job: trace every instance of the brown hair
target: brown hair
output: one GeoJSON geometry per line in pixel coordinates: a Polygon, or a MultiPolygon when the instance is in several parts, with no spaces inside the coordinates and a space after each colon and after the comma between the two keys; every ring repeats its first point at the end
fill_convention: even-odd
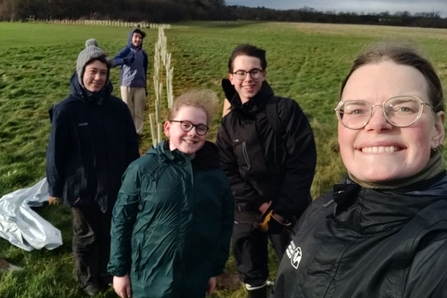
{"type": "Polygon", "coordinates": [[[199,108],[205,111],[207,118],[207,125],[209,125],[213,118],[214,118],[219,101],[217,94],[211,90],[191,90],[177,97],[174,102],[168,114],[167,121],[172,120],[177,114],[180,109],[185,106],[189,106],[199,108]]]}
{"type": "Polygon", "coordinates": [[[228,65],[229,73],[233,73],[233,63],[236,57],[239,56],[244,55],[257,58],[260,59],[262,70],[266,70],[267,65],[266,56],[266,51],[262,49],[252,45],[248,44],[241,44],[234,49],[228,61],[228,65]]]}
{"type": "Polygon", "coordinates": [[[428,94],[430,102],[433,106],[436,112],[445,110],[442,84],[431,63],[418,52],[414,46],[401,44],[389,43],[379,43],[370,47],[364,52],[359,55],[354,62],[348,74],[341,85],[340,98],[346,84],[353,72],[364,65],[378,63],[384,61],[391,61],[397,64],[416,68],[425,78],[428,84],[428,94]]]}

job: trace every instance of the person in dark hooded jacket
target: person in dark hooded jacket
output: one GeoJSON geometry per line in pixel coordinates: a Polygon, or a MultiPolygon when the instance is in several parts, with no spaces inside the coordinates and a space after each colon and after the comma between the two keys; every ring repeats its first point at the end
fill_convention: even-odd
{"type": "Polygon", "coordinates": [[[121,66],[120,79],[121,88],[120,89],[122,99],[128,106],[134,121],[136,131],[139,136],[142,132],[144,120],[144,113],[146,100],[147,90],[148,57],[146,53],[143,49],[143,40],[147,34],[139,29],[134,29],[129,32],[127,46],[122,49],[112,60],[112,67],[121,66]]]}
{"type": "Polygon", "coordinates": [[[438,298],[447,297],[447,175],[441,150],[445,135],[445,111],[442,84],[431,63],[411,47],[390,43],[373,46],[357,57],[342,85],[339,102],[335,109],[338,120],[338,134],[339,152],[349,175],[343,182],[335,185],[332,190],[312,203],[302,216],[278,270],[274,298],[330,298],[361,297],[438,298]]]}
{"type": "Polygon", "coordinates": [[[157,146],[150,148],[146,155],[133,162],[126,171],[113,213],[111,254],[108,270],[114,276],[113,285],[116,292],[121,298],[135,297],[168,298],[200,298],[212,293],[216,286],[216,276],[222,274],[228,257],[234,217],[234,204],[229,183],[219,164],[219,153],[216,145],[205,140],[209,125],[215,113],[218,102],[217,95],[209,91],[192,91],[182,95],[175,100],[164,126],[164,131],[168,139],[157,146]]]}
{"type": "Polygon", "coordinates": [[[110,247],[110,225],[112,209],[117,197],[122,175],[129,164],[139,156],[138,142],[130,113],[126,105],[119,99],[111,95],[113,87],[109,80],[110,64],[103,50],[98,47],[96,40],[88,39],[84,50],[79,53],[75,72],[70,81],[71,93],[68,98],[52,107],[49,112],[52,125],[47,152],[47,163],[46,167],[50,198],[50,204],[58,204],[63,201],[70,206],[73,216],[73,252],[78,281],[81,288],[89,295],[97,294],[104,286],[111,282],[111,277],[106,270],[110,247]]]}
{"type": "Polygon", "coordinates": [[[272,243],[278,260],[280,260],[290,240],[285,228],[290,226],[293,221],[299,218],[311,201],[310,190],[315,171],[316,161],[316,151],[313,133],[307,118],[295,100],[275,96],[272,89],[265,80],[267,63],[264,50],[252,45],[243,44],[235,48],[228,62],[229,78],[222,81],[224,92],[231,105],[230,112],[223,117],[216,141],[221,153],[221,165],[230,182],[235,200],[235,222],[232,240],[232,246],[238,271],[247,290],[250,298],[267,298],[267,279],[269,275],[268,260],[268,238],[272,243]]]}

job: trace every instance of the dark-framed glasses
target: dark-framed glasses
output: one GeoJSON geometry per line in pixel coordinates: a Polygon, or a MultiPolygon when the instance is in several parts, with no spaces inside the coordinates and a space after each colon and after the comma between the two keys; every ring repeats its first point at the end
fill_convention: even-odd
{"type": "Polygon", "coordinates": [[[188,132],[192,130],[195,127],[197,135],[202,136],[206,135],[209,129],[209,127],[203,124],[198,124],[196,125],[188,121],[172,120],[168,120],[171,122],[173,122],[180,123],[180,127],[184,132],[188,132]]]}
{"type": "Polygon", "coordinates": [[[433,106],[416,97],[410,96],[396,96],[388,99],[381,104],[374,105],[364,100],[353,100],[341,101],[334,110],[339,121],[347,128],[356,130],[357,129],[361,129],[368,124],[372,117],[374,107],[382,107],[382,112],[387,121],[395,127],[406,127],[415,123],[421,116],[423,112],[424,106],[428,106],[435,110],[433,106]]]}
{"type": "Polygon", "coordinates": [[[258,79],[261,77],[263,70],[256,68],[249,71],[242,70],[238,70],[232,73],[238,80],[243,81],[246,77],[247,73],[249,74],[252,79],[258,79]]]}

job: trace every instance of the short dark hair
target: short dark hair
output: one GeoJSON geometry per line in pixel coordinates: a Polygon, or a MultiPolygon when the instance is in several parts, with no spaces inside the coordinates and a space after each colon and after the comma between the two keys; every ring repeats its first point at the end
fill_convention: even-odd
{"type": "Polygon", "coordinates": [[[132,35],[136,33],[140,34],[143,40],[146,36],[146,33],[142,31],[139,29],[135,29],[132,34],[132,35]]]}
{"type": "Polygon", "coordinates": [[[108,70],[110,70],[112,65],[110,60],[107,58],[106,54],[104,54],[97,57],[93,58],[89,60],[85,63],[84,68],[85,70],[85,67],[94,61],[99,61],[104,64],[105,64],[108,70]]]}
{"type": "Polygon", "coordinates": [[[386,43],[378,43],[371,46],[364,52],[359,55],[354,62],[348,74],[341,85],[340,96],[342,95],[345,85],[354,71],[365,65],[377,63],[384,61],[391,61],[399,65],[403,65],[412,67],[418,70],[424,77],[428,84],[428,94],[430,102],[436,111],[445,111],[443,91],[441,82],[432,64],[418,52],[414,46],[388,42],[386,43]]]}
{"type": "Polygon", "coordinates": [[[261,63],[262,70],[266,70],[267,65],[266,56],[266,51],[253,45],[247,44],[241,44],[234,49],[228,61],[228,65],[229,73],[233,73],[233,63],[236,57],[239,56],[244,55],[259,58],[261,63]]]}

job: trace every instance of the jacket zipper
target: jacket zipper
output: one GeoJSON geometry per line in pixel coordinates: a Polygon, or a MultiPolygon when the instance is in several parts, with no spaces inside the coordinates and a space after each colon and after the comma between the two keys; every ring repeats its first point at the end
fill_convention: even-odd
{"type": "Polygon", "coordinates": [[[247,170],[250,170],[251,166],[247,151],[246,147],[246,143],[245,140],[242,144],[242,152],[244,156],[244,158],[247,164],[247,170]]]}

